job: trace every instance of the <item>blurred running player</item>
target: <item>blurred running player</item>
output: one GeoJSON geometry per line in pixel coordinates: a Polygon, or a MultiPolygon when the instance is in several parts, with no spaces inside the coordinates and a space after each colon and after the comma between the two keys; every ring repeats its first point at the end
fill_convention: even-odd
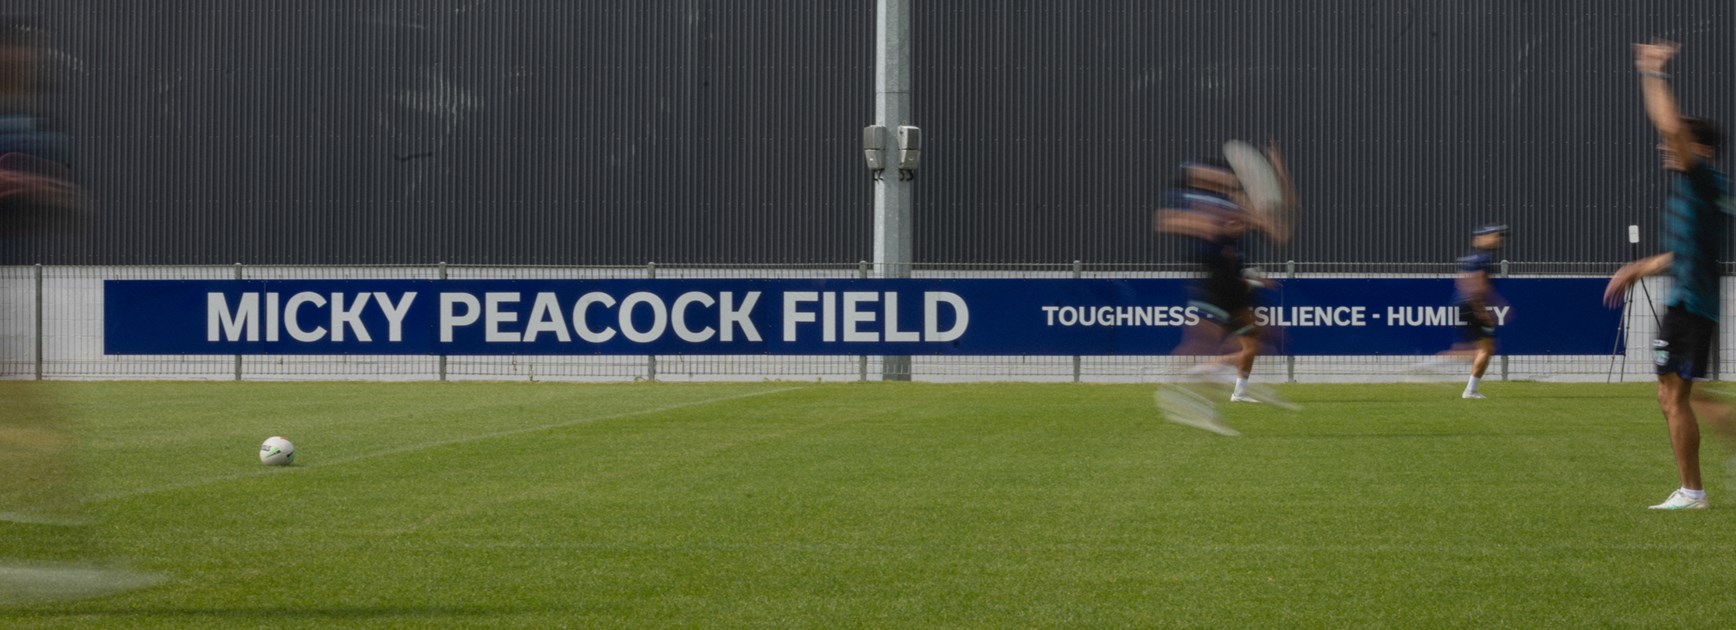
{"type": "MultiPolygon", "coordinates": [[[[1260,329],[1254,317],[1258,289],[1271,283],[1244,264],[1243,239],[1251,228],[1263,231],[1279,244],[1287,241],[1287,234],[1265,214],[1247,211],[1250,204],[1233,169],[1224,161],[1212,159],[1183,163],[1174,188],[1165,193],[1164,206],[1154,216],[1154,230],[1183,237],[1191,261],[1199,266],[1200,274],[1189,288],[1189,307],[1198,311],[1205,325],[1187,328],[1175,355],[1214,357],[1193,370],[1198,375],[1209,377],[1214,372],[1233,372],[1234,386],[1228,399],[1233,402],[1275,402],[1287,405],[1272,392],[1264,391],[1258,398],[1250,394],[1248,380],[1260,347],[1260,329]],[[1226,347],[1226,340],[1234,340],[1234,346],[1226,347]]],[[[1159,392],[1160,402],[1171,420],[1232,436],[1236,432],[1219,422],[1209,389],[1195,387],[1159,392]]],[[[1275,145],[1266,152],[1283,185],[1287,205],[1296,207],[1296,197],[1275,145]]]]}
{"type": "MultiPolygon", "coordinates": [[[[113,568],[114,561],[103,552],[93,523],[86,517],[73,477],[72,438],[63,413],[32,384],[20,383],[0,401],[0,606],[94,597],[147,586],[162,581],[162,576],[113,568]]],[[[28,21],[0,17],[0,212],[20,211],[23,206],[63,210],[75,188],[66,176],[65,142],[59,134],[43,131],[36,103],[39,33],[28,21]]],[[[0,317],[22,313],[25,309],[0,309],[0,317]]]]}
{"type": "Polygon", "coordinates": [[[1471,360],[1471,373],[1461,397],[1467,399],[1486,399],[1480,390],[1480,382],[1496,349],[1496,323],[1488,308],[1498,296],[1494,290],[1493,279],[1496,262],[1495,254],[1504,244],[1507,229],[1506,225],[1486,225],[1473,232],[1472,251],[1460,260],[1460,271],[1455,283],[1464,349],[1458,352],[1468,353],[1471,360]]]}

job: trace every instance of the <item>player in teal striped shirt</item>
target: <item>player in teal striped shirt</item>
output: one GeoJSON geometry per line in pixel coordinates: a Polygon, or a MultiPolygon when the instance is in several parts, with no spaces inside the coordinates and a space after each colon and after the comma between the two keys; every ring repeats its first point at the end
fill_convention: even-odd
{"type": "Polygon", "coordinates": [[[1658,402],[1667,422],[1682,487],[1652,509],[1699,509],[1707,507],[1699,462],[1700,418],[1719,433],[1731,434],[1730,407],[1694,392],[1694,380],[1706,377],[1713,352],[1720,306],[1720,260],[1723,256],[1730,188],[1729,178],[1714,164],[1723,143],[1723,132],[1713,121],[1681,115],[1663,68],[1680,48],[1670,41],[1634,45],[1646,110],[1660,136],[1659,149],[1665,169],[1672,173],[1663,226],[1664,253],[1627,264],[1613,276],[1606,291],[1606,302],[1618,305],[1627,289],[1645,276],[1668,272],[1674,281],[1654,350],[1658,379],[1658,402]]]}

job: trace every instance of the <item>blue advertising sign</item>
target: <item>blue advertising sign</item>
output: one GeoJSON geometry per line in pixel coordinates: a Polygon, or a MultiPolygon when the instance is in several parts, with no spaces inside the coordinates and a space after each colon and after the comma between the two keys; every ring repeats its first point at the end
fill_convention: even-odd
{"type": "MultiPolygon", "coordinates": [[[[1176,349],[1184,329],[1202,322],[1202,312],[1188,305],[1186,279],[675,279],[671,280],[257,280],[197,281],[115,280],[105,281],[105,354],[632,355],[1164,355],[1176,349]]],[[[1452,304],[1451,279],[1297,279],[1262,293],[1256,315],[1280,355],[1412,355],[1438,353],[1457,339],[1458,308],[1452,304]]],[[[1609,354],[1621,314],[1600,304],[1605,279],[1585,279],[1505,279],[1497,285],[1503,299],[1491,306],[1503,354],[1609,354]]]]}
{"type": "MultiPolygon", "coordinates": [[[[1459,307],[1455,304],[1452,279],[1306,279],[1286,281],[1281,290],[1266,294],[1268,301],[1257,310],[1262,324],[1275,329],[1281,354],[1305,356],[1342,355],[1422,355],[1435,353],[1460,340],[1459,307]]],[[[1605,355],[1625,350],[1618,333],[1622,312],[1602,305],[1607,278],[1511,278],[1498,280],[1488,311],[1496,325],[1499,353],[1511,355],[1605,355]]]]}

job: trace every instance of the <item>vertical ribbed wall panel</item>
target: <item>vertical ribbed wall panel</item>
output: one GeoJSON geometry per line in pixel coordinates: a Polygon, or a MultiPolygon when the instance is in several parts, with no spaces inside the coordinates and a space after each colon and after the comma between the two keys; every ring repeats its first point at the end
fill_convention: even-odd
{"type": "Polygon", "coordinates": [[[1628,44],[1655,32],[1687,43],[1677,74],[1684,109],[1730,122],[1736,109],[1736,86],[1728,71],[1736,25],[1725,3],[1695,2],[1641,9],[1617,2],[1063,2],[919,3],[918,117],[935,139],[918,197],[918,260],[1155,262],[1178,259],[1170,243],[1149,233],[1147,215],[1182,160],[1214,155],[1225,138],[1278,139],[1296,174],[1306,208],[1297,240],[1284,249],[1254,241],[1257,260],[1448,261],[1467,245],[1469,228],[1487,221],[1506,221],[1516,228],[1508,256],[1523,260],[1606,261],[1629,258],[1624,226],[1639,223],[1651,244],[1665,184],[1640,102],[1628,44]]]}
{"type": "MultiPolygon", "coordinates": [[[[31,14],[51,33],[52,90],[42,100],[75,144],[77,172],[94,199],[81,213],[12,208],[0,215],[2,263],[582,264],[851,262],[871,256],[873,191],[861,164],[859,128],[872,120],[874,1],[654,0],[615,2],[444,0],[157,0],[14,0],[1,12],[31,14]]],[[[1633,257],[1624,226],[1640,224],[1650,251],[1664,188],[1627,46],[1654,33],[1685,42],[1676,87],[1687,112],[1736,122],[1736,20],[1723,0],[1647,3],[1601,0],[1386,2],[1335,0],[1082,0],[914,2],[915,115],[927,143],[916,191],[916,260],[924,262],[1174,262],[1174,244],[1149,232],[1149,214],[1180,161],[1214,154],[1225,138],[1276,139],[1288,154],[1306,205],[1297,241],[1284,247],[1254,242],[1256,260],[1436,262],[1457,256],[1472,225],[1499,219],[1515,226],[1509,258],[1534,261],[1614,261],[1633,257]]]]}

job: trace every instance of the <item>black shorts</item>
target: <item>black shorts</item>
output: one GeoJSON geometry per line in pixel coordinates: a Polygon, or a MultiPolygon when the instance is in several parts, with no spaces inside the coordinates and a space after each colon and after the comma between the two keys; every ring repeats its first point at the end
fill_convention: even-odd
{"type": "Polygon", "coordinates": [[[1494,339],[1496,335],[1496,330],[1488,312],[1468,304],[1459,304],[1459,319],[1464,323],[1460,328],[1460,333],[1463,340],[1467,342],[1476,342],[1486,339],[1494,339]]]}
{"type": "Polygon", "coordinates": [[[1246,283],[1239,278],[1229,279],[1216,278],[1196,284],[1189,305],[1199,310],[1203,318],[1220,326],[1227,333],[1239,336],[1251,335],[1259,332],[1253,317],[1254,294],[1246,283]]]}
{"type": "Polygon", "coordinates": [[[1671,306],[1664,316],[1658,338],[1654,342],[1654,359],[1657,375],[1674,373],[1686,380],[1705,378],[1711,361],[1711,345],[1717,334],[1717,324],[1714,320],[1690,313],[1679,307],[1671,306]]]}

